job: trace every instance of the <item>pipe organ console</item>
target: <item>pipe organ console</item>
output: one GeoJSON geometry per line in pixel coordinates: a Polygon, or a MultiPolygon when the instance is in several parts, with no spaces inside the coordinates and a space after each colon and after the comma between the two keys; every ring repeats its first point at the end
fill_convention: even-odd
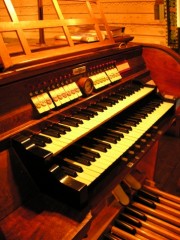
{"type": "MultiPolygon", "coordinates": [[[[168,130],[175,120],[176,110],[176,100],[179,96],[180,83],[179,58],[169,50],[157,46],[129,44],[124,48],[119,48],[117,43],[110,47],[103,47],[90,52],[79,53],[58,59],[49,59],[43,63],[37,62],[33,65],[25,63],[0,72],[0,98],[1,118],[0,123],[1,175],[0,180],[10,183],[7,179],[9,175],[4,173],[10,168],[12,172],[17,160],[20,166],[12,176],[17,185],[18,174],[25,171],[39,191],[55,201],[63,209],[67,206],[70,210],[80,216],[79,225],[74,229],[73,220],[59,216],[61,229],[56,230],[61,233],[56,239],[166,239],[180,239],[180,227],[179,223],[180,211],[180,198],[161,191],[157,189],[153,180],[156,162],[156,154],[160,137],[168,130]],[[73,228],[74,235],[66,236],[64,232],[71,232],[73,228]],[[91,216],[86,224],[82,224],[90,213],[91,216]],[[174,72],[170,75],[173,66],[174,72]],[[156,61],[159,57],[162,61],[156,61]]],[[[9,189],[7,201],[3,199],[6,194],[0,194],[2,208],[0,206],[2,233],[5,239],[26,239],[14,231],[12,235],[8,235],[8,223],[4,221],[17,209],[17,204],[12,208],[8,206],[16,198],[9,189]],[[11,201],[9,198],[11,192],[11,201]]],[[[20,197],[25,190],[19,189],[20,197]]],[[[17,199],[14,203],[21,202],[17,199]]]]}

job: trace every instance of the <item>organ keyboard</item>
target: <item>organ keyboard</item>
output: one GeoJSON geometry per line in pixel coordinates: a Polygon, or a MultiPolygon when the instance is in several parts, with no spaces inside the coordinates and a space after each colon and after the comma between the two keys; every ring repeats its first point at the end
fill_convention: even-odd
{"type": "Polygon", "coordinates": [[[136,150],[131,150],[138,142],[142,138],[146,138],[145,134],[151,134],[151,127],[157,122],[173,108],[174,103],[165,101],[157,97],[153,92],[154,88],[150,87],[137,86],[124,87],[122,92],[121,88],[113,93],[97,102],[86,106],[86,109],[76,108],[77,110],[72,109],[72,114],[68,116],[68,122],[65,115],[56,115],[56,119],[60,119],[60,121],[48,119],[47,123],[42,122],[44,126],[39,128],[38,134],[31,129],[21,132],[13,137],[13,146],[18,150],[19,154],[25,154],[25,163],[28,169],[32,169],[32,172],[36,173],[37,178],[46,174],[46,181],[54,181],[56,186],[55,193],[67,187],[69,191],[73,191],[63,198],[69,202],[70,194],[74,197],[73,202],[79,207],[88,201],[88,192],[87,187],[93,185],[95,181],[103,175],[120,158],[124,160],[123,155],[128,151],[133,152],[132,156],[127,157],[127,165],[136,155],[136,150]],[[101,107],[101,112],[89,110],[90,106],[101,107]],[[135,103],[125,111],[121,111],[131,105],[133,98],[135,103]],[[62,127],[68,128],[68,131],[62,131],[62,127]],[[144,96],[143,103],[137,99],[142,99],[144,96]],[[121,94],[125,88],[125,93],[121,94]],[[122,97],[119,99],[118,93],[122,97]],[[75,126],[70,126],[73,122],[75,126]],[[61,119],[65,120],[62,124],[61,119]],[[114,99],[110,98],[114,95],[114,99]]]}
{"type": "MultiPolygon", "coordinates": [[[[45,150],[50,151],[54,156],[76,141],[80,138],[87,134],[91,131],[98,127],[102,124],[110,119],[117,114],[122,111],[133,103],[145,96],[154,89],[150,87],[142,87],[137,91],[121,100],[117,96],[116,104],[113,104],[113,106],[108,106],[108,102],[106,107],[106,101],[114,102],[111,99],[111,95],[109,99],[105,98],[94,104],[86,107],[86,109],[82,109],[79,107],[72,110],[71,116],[61,115],[57,117],[61,119],[58,123],[56,120],[49,121],[50,127],[60,131],[60,128],[64,128],[65,134],[61,135],[58,141],[56,141],[57,139],[51,134],[45,130],[40,133],[43,136],[51,135],[51,139],[52,143],[49,149],[48,144],[44,147],[45,150]],[[105,101],[104,106],[100,106],[105,101]],[[99,112],[97,107],[101,108],[99,112]],[[94,112],[93,110],[94,107],[94,112]],[[59,129],[58,128],[59,125],[59,129]]],[[[47,125],[48,128],[48,122],[47,125]]]]}
{"type": "Polygon", "coordinates": [[[26,168],[41,191],[60,202],[69,206],[78,211],[98,211],[99,202],[107,196],[136,166],[157,144],[160,137],[170,126],[174,117],[176,100],[179,92],[176,88],[174,96],[170,87],[161,93],[161,86],[157,86],[156,72],[160,69],[151,68],[148,61],[151,48],[130,43],[127,48],[120,49],[116,43],[109,49],[102,47],[95,53],[80,53],[76,56],[68,56],[63,59],[48,59],[46,63],[27,66],[23,65],[16,66],[17,70],[11,69],[1,73],[0,90],[0,99],[7,99],[1,107],[2,115],[0,130],[2,152],[12,149],[26,168]],[[154,77],[153,81],[151,73],[154,77]]]}

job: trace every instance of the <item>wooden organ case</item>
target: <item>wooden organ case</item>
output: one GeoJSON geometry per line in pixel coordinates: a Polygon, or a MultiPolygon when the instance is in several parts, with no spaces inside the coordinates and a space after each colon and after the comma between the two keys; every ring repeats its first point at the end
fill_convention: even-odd
{"type": "MultiPolygon", "coordinates": [[[[144,181],[148,182],[153,180],[156,163],[156,156],[159,139],[175,120],[175,100],[179,95],[179,59],[177,55],[166,49],[159,46],[129,44],[121,50],[116,43],[110,48],[101,48],[94,52],[77,55],[46,63],[6,71],[1,73],[0,89],[1,105],[1,169],[1,186],[3,190],[1,194],[1,229],[5,239],[26,239],[28,232],[32,234],[30,239],[38,239],[41,227],[46,228],[42,240],[49,236],[53,239],[82,239],[87,235],[87,239],[98,239],[107,226],[123,207],[116,200],[111,193],[125,179],[135,173],[141,183],[144,181]],[[44,227],[42,221],[53,223],[53,217],[56,221],[54,230],[46,222],[44,227]],[[28,213],[32,227],[28,226],[28,213]],[[19,226],[15,226],[20,219],[19,226]],[[59,91],[64,89],[63,94],[59,91]],[[138,125],[143,127],[138,129],[138,125]]],[[[120,196],[124,196],[120,191],[120,196]]],[[[126,201],[126,197],[122,201],[126,201]]]]}
{"type": "MultiPolygon", "coordinates": [[[[175,134],[179,135],[179,128],[178,115],[176,111],[176,102],[180,95],[180,57],[168,48],[157,45],[129,43],[125,44],[118,41],[97,45],[89,51],[87,46],[79,51],[52,57],[44,58],[37,61],[27,61],[17,64],[15,56],[15,64],[11,66],[11,59],[4,52],[1,59],[7,61],[0,74],[0,182],[1,186],[0,199],[0,239],[12,240],[43,239],[59,240],[82,239],[90,240],[105,239],[180,239],[180,225],[178,220],[180,216],[180,198],[157,189],[154,180],[159,139],[171,126],[175,125],[175,134]]],[[[71,45],[70,35],[68,37],[71,45]]],[[[29,50],[27,56],[31,55],[29,50]]]]}

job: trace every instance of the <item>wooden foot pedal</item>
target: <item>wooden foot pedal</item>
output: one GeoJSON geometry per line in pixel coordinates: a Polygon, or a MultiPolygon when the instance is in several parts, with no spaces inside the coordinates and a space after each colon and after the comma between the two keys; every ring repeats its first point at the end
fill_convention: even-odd
{"type": "Polygon", "coordinates": [[[174,195],[170,194],[158,189],[159,188],[149,186],[145,184],[144,186],[143,184],[143,189],[145,189],[151,192],[156,194],[160,197],[162,197],[166,199],[176,203],[179,204],[180,204],[180,197],[178,197],[174,195]]]}
{"type": "Polygon", "coordinates": [[[123,189],[119,183],[113,190],[112,193],[118,202],[120,202],[122,205],[127,206],[130,202],[130,200],[128,196],[123,189]]]}

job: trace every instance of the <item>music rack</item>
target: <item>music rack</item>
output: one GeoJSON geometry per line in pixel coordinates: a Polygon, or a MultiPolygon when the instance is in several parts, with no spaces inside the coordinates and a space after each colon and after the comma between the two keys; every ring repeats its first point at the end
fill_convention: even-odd
{"type": "MultiPolygon", "coordinates": [[[[4,5],[11,20],[0,22],[0,55],[2,63],[1,63],[5,69],[13,66],[19,64],[29,63],[31,62],[42,61],[48,58],[57,57],[68,54],[90,50],[105,46],[112,45],[114,41],[101,6],[99,0],[76,0],[78,1],[70,0],[63,1],[53,0],[51,1],[52,7],[55,11],[56,15],[56,19],[45,19],[42,16],[37,19],[29,20],[18,20],[20,19],[14,6],[11,0],[4,0],[4,5]],[[64,37],[64,41],[57,41],[54,45],[55,39],[52,45],[40,44],[32,45],[32,43],[27,36],[26,31],[37,31],[39,28],[39,34],[44,32],[43,31],[48,28],[48,29],[59,28],[61,29],[60,35],[62,33],[64,37]],[[73,41],[70,30],[72,26],[77,27],[86,26],[88,30],[90,26],[93,26],[95,34],[97,35],[97,41],[93,41],[89,43],[79,42],[73,41]],[[80,18],[65,18],[62,9],[61,5],[66,4],[70,8],[73,3],[76,3],[80,4],[84,4],[88,11],[86,17],[80,18]],[[6,43],[5,33],[11,33],[15,33],[16,39],[19,44],[19,48],[16,48],[15,53],[12,49],[11,43],[6,43]],[[100,29],[103,28],[107,34],[106,38],[104,38],[100,29]]],[[[42,0],[38,1],[38,8],[43,8],[42,0]]],[[[42,9],[37,10],[41,13],[42,9]]]]}

